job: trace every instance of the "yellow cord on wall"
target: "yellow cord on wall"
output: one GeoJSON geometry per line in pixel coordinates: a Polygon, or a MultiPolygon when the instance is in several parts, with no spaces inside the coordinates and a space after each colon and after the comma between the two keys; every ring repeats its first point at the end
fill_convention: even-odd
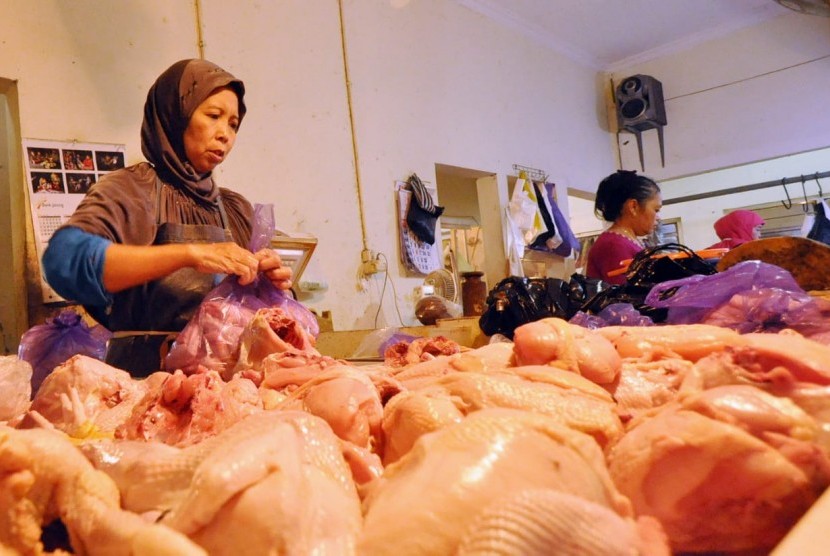
{"type": "Polygon", "coordinates": [[[202,30],[201,8],[200,4],[200,0],[194,0],[195,14],[195,18],[197,37],[197,46],[200,59],[204,59],[204,40],[202,30]]]}
{"type": "Polygon", "coordinates": [[[362,194],[359,165],[359,161],[354,120],[350,78],[346,45],[343,9],[343,0],[338,0],[341,40],[341,48],[343,60],[346,96],[350,127],[353,156],[356,189],[357,195],[363,247],[364,252],[368,251],[362,194]]]}

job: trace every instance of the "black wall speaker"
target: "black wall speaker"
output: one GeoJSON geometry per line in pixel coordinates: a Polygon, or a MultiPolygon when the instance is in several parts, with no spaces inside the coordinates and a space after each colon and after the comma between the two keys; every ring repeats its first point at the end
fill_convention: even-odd
{"type": "Polygon", "coordinates": [[[634,133],[665,126],[667,122],[661,82],[651,76],[638,74],[625,78],[616,88],[616,98],[618,122],[620,128],[634,133]]]}

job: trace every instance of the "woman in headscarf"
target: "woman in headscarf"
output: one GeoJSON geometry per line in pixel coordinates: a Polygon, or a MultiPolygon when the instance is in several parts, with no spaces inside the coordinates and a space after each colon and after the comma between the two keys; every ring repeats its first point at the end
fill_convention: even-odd
{"type": "Polygon", "coordinates": [[[730,249],[752,240],[759,239],[761,235],[761,229],[765,223],[764,219],[754,212],[749,210],[738,209],[722,217],[715,222],[714,227],[716,234],[722,240],[708,247],[711,249],[724,248],[730,249]]]}
{"type": "Polygon", "coordinates": [[[178,61],[160,75],[147,94],[141,133],[142,152],[148,160],[107,174],[92,187],[67,223],[53,234],[43,258],[43,270],[49,284],[60,296],[81,303],[94,318],[116,334],[108,346],[107,362],[140,377],[160,369],[161,353],[171,334],[182,330],[220,274],[236,274],[242,286],[253,281],[261,271],[280,289],[290,288],[291,271],[270,248],[253,254],[247,248],[251,239],[253,208],[242,195],[216,185],[211,171],[224,161],[233,148],[239,126],[246,113],[243,82],[210,61],[193,59],[178,61]]]}

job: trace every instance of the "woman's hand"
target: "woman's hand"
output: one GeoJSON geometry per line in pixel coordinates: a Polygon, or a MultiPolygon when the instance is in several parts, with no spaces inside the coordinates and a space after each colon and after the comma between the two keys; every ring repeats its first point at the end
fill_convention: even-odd
{"type": "Polygon", "coordinates": [[[292,269],[288,267],[283,266],[279,255],[273,250],[269,248],[264,248],[253,255],[258,261],[258,271],[264,273],[267,278],[271,281],[273,285],[279,289],[286,290],[292,287],[292,269]]]}
{"type": "Polygon", "coordinates": [[[189,246],[194,261],[193,268],[200,272],[206,273],[233,274],[238,276],[240,285],[250,284],[256,277],[260,263],[258,258],[251,252],[232,242],[222,242],[224,243],[194,244],[189,246]]]}

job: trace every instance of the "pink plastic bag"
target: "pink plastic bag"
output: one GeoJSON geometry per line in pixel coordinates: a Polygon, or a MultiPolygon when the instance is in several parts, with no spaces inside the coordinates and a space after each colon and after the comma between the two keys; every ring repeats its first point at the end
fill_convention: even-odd
{"type": "MultiPolygon", "coordinates": [[[[241,286],[236,275],[226,277],[207,295],[194,316],[178,336],[163,363],[164,369],[171,372],[179,368],[188,374],[197,372],[199,366],[222,373],[226,367],[235,365],[240,335],[258,309],[277,307],[282,309],[293,318],[314,338],[319,334],[319,327],[315,315],[284,291],[276,288],[264,274],[259,274],[251,284],[241,286]]],[[[255,217],[250,248],[253,253],[268,246],[274,230],[273,205],[259,205],[255,205],[255,217]]]]}

